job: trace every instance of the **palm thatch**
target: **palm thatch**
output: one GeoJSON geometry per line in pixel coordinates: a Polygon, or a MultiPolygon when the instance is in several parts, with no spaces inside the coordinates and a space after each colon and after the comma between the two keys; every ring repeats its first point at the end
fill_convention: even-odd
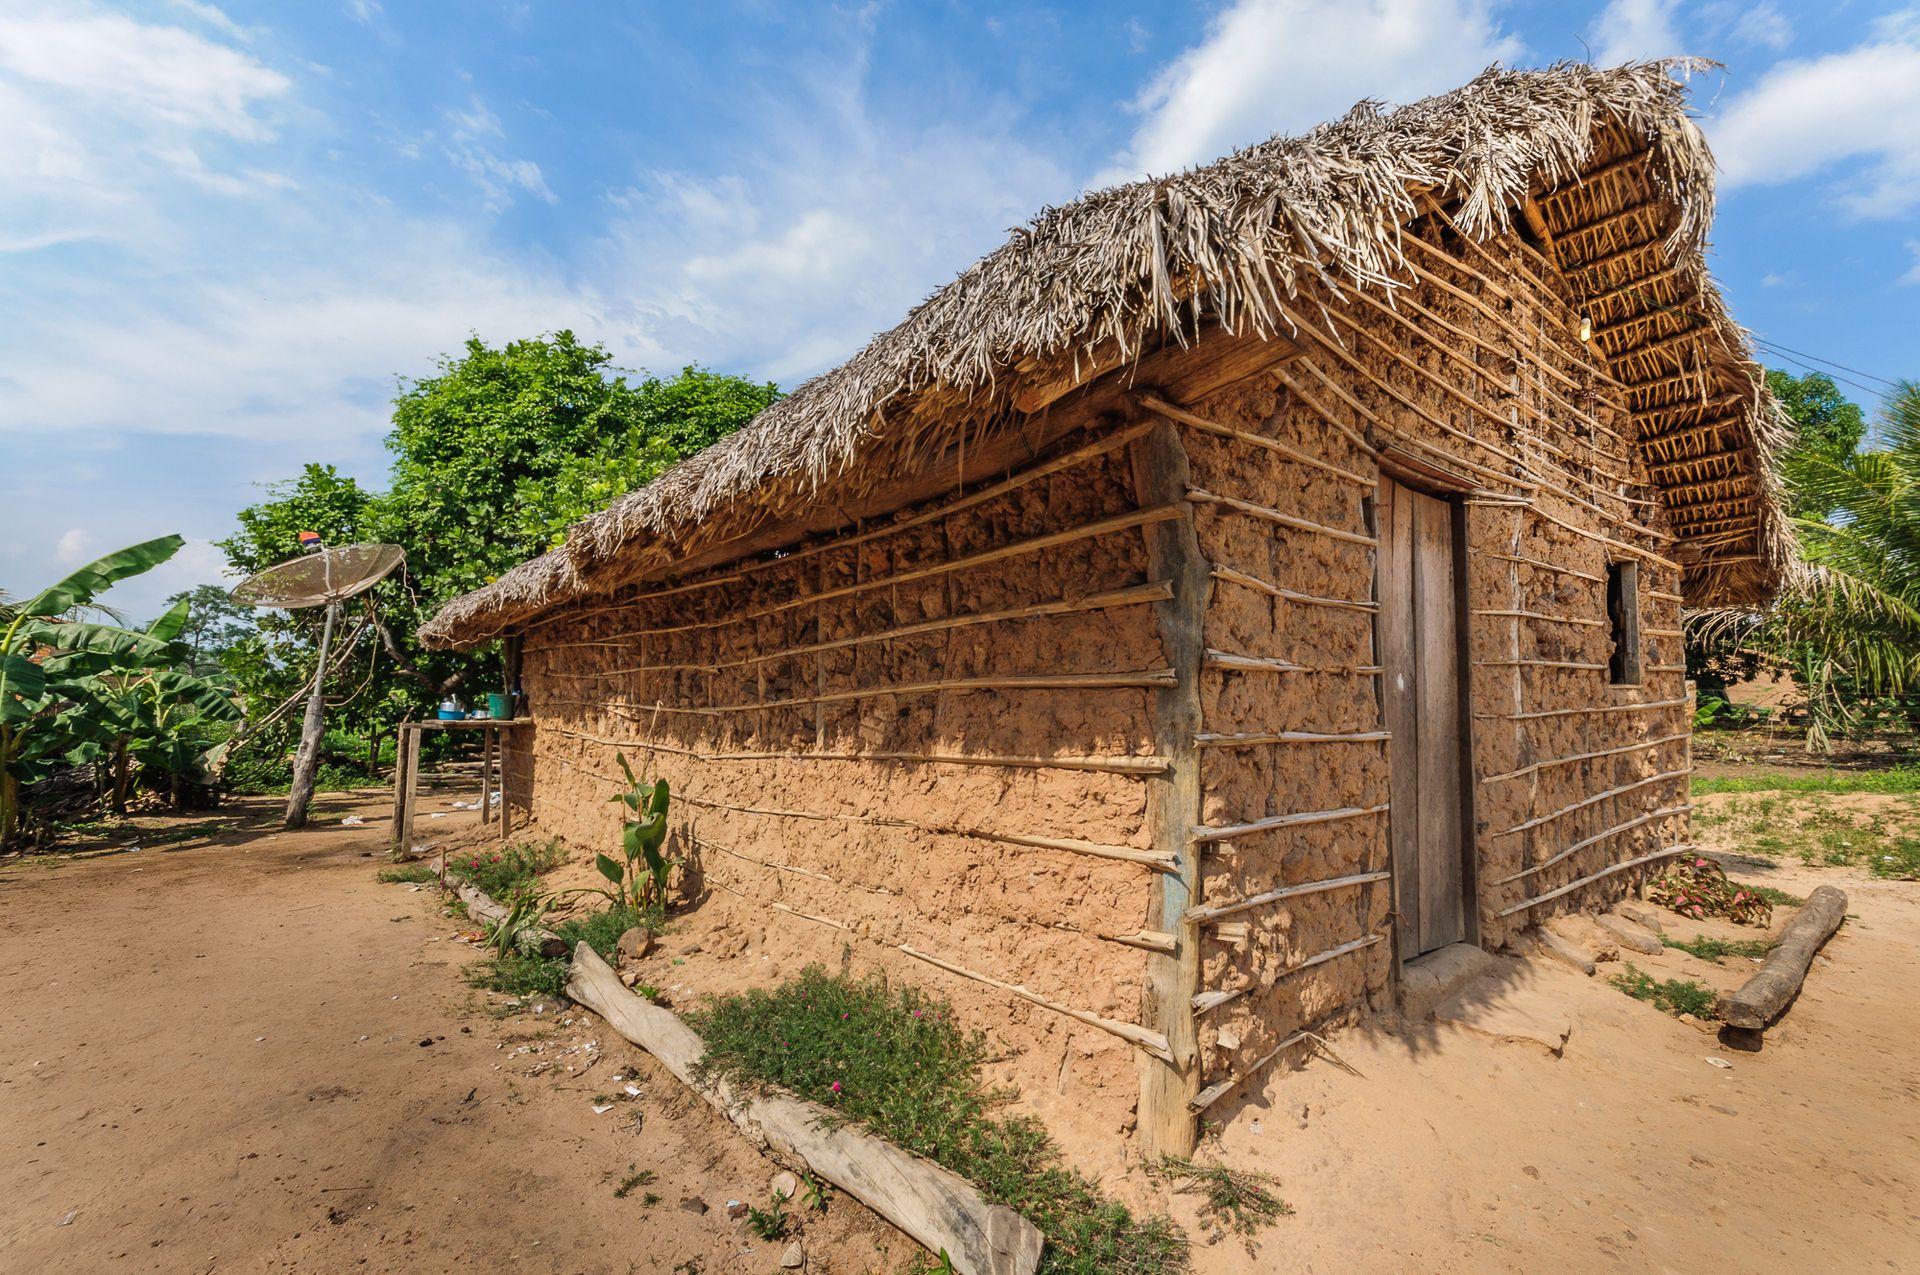
{"type": "Polygon", "coordinates": [[[806,383],[739,432],[573,527],[563,546],[448,604],[421,632],[430,643],[463,646],[499,634],[563,602],[666,571],[676,561],[817,508],[827,498],[896,481],[965,430],[1010,415],[1022,383],[1066,360],[1122,358],[1165,341],[1189,342],[1204,324],[1268,337],[1288,334],[1283,302],[1311,296],[1311,309],[1359,288],[1388,292],[1410,281],[1401,228],[1433,207],[1444,207],[1465,234],[1484,239],[1506,232],[1522,213],[1593,320],[1595,344],[1626,391],[1653,479],[1666,498],[1694,602],[1757,601],[1770,593],[1791,551],[1770,461],[1780,430],[1761,379],[1703,264],[1713,205],[1713,161],[1675,76],[1701,64],[1653,61],[1602,71],[1579,63],[1528,72],[1494,68],[1457,90],[1390,111],[1371,101],[1301,137],[1277,137],[1186,173],[1107,189],[1042,214],[846,363],[806,383]]]}

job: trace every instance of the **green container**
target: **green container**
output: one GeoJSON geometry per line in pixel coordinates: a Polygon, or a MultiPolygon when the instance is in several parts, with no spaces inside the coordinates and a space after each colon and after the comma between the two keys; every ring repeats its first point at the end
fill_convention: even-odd
{"type": "Polygon", "coordinates": [[[487,697],[489,717],[496,719],[508,719],[511,714],[511,697],[504,693],[489,693],[487,697]]]}

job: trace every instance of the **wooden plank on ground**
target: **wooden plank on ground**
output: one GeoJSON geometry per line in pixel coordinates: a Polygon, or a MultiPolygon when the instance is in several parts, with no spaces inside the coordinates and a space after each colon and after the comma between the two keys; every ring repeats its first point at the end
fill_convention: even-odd
{"type": "Polygon", "coordinates": [[[704,1042],[675,1015],[624,988],[613,970],[583,941],[575,950],[566,991],[572,999],[603,1017],[618,1034],[647,1051],[737,1127],[758,1148],[790,1168],[815,1174],[848,1192],[935,1254],[944,1251],[961,1275],[1032,1275],[1038,1265],[1044,1239],[1036,1227],[1011,1208],[988,1203],[972,1184],[945,1169],[843,1121],[825,1107],[774,1091],[759,1095],[735,1089],[723,1081],[700,1081],[694,1066],[706,1052],[704,1042]]]}

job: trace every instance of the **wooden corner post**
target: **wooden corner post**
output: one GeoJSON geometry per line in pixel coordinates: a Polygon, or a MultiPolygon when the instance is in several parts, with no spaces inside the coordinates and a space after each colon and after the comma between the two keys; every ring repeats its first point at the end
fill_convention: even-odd
{"type": "MultiPolygon", "coordinates": [[[[1168,1039],[1172,1063],[1140,1053],[1142,1088],[1137,1121],[1143,1149],[1148,1156],[1191,1154],[1195,1144],[1196,1116],[1192,1107],[1200,1082],[1196,1019],[1192,1002],[1201,982],[1198,925],[1186,918],[1199,893],[1199,847],[1190,840],[1201,819],[1199,753],[1194,740],[1202,725],[1199,680],[1204,654],[1204,616],[1210,585],[1209,567],[1200,550],[1190,504],[1183,517],[1145,526],[1149,578],[1172,582],[1172,598],[1154,603],[1155,616],[1167,663],[1176,673],[1174,684],[1151,691],[1150,713],[1156,751],[1171,761],[1167,773],[1147,779],[1147,818],[1153,848],[1172,858],[1176,871],[1155,873],[1146,928],[1176,936],[1174,952],[1149,952],[1141,1024],[1168,1039]]],[[[1190,486],[1190,466],[1177,426],[1164,419],[1129,446],[1136,500],[1144,507],[1184,501],[1190,486]]]]}

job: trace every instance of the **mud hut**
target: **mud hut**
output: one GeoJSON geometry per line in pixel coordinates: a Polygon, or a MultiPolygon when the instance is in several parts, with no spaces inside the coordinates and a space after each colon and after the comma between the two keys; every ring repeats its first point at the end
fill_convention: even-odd
{"type": "Polygon", "coordinates": [[[1042,1091],[1071,1067],[1150,1151],[1189,1149],[1197,1116],[1331,1028],[1391,1007],[1401,965],[1456,942],[1497,949],[1554,912],[1605,907],[1688,843],[1689,716],[1681,606],[1763,600],[1789,552],[1771,470],[1774,410],[1704,264],[1714,167],[1672,63],[1489,72],[1461,89],[1388,112],[1370,103],[1301,137],[1279,137],[1182,174],[1105,190],[1043,214],[846,363],[801,387],[738,433],[572,529],[563,546],[444,608],[426,636],[459,648],[505,636],[535,720],[508,757],[512,792],[545,828],[587,846],[613,837],[616,749],[673,781],[677,840],[701,903],[798,932],[831,964],[852,959],[930,984],[1012,1041],[1042,1091]]]}

